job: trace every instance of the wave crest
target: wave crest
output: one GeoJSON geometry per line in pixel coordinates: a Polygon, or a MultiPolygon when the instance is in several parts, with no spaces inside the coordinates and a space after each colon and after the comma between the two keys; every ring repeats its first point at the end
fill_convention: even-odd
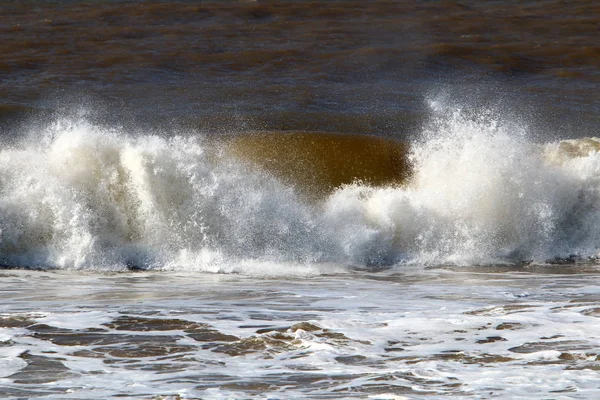
{"type": "MultiPolygon", "coordinates": [[[[505,121],[491,113],[476,114],[457,109],[437,111],[419,141],[412,142],[409,158],[412,174],[406,182],[407,162],[395,164],[394,154],[405,152],[404,145],[382,139],[347,137],[354,143],[375,143],[376,151],[368,154],[372,162],[360,165],[361,182],[348,183],[348,176],[339,188],[308,200],[301,187],[315,183],[294,168],[269,169],[260,158],[246,156],[249,148],[264,148],[259,140],[270,141],[270,149],[279,147],[272,134],[238,140],[244,150],[236,153],[204,137],[129,135],[116,129],[105,129],[84,121],[61,120],[19,145],[0,149],[0,261],[7,266],[101,269],[153,268],[261,274],[318,273],[337,271],[344,266],[367,267],[402,263],[435,264],[482,264],[539,261],[571,257],[597,257],[599,250],[600,139],[577,139],[540,145],[527,140],[527,128],[505,121]],[[398,181],[367,179],[370,172],[375,176],[400,177],[398,181]],[[392,150],[381,163],[375,157],[387,146],[392,150]]],[[[310,161],[313,171],[328,167],[320,155],[310,161]]],[[[299,135],[310,153],[311,133],[299,135]]],[[[326,134],[317,139],[329,140],[326,134]]]]}

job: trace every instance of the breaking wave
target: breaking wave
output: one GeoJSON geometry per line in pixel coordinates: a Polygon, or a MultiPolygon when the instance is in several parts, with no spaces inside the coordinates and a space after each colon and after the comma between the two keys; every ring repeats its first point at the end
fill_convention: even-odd
{"type": "Polygon", "coordinates": [[[131,268],[262,274],[331,273],[349,267],[367,268],[404,264],[480,264],[538,262],[572,257],[591,258],[598,256],[600,248],[600,139],[586,138],[539,144],[529,139],[527,127],[490,112],[475,112],[433,104],[432,118],[423,129],[420,139],[406,146],[392,140],[302,132],[283,144],[274,134],[232,137],[243,145],[234,148],[206,135],[133,135],[118,129],[108,129],[82,119],[60,119],[15,145],[3,144],[0,150],[0,262],[8,267],[120,270],[131,268]],[[323,169],[342,172],[329,187],[321,182],[319,195],[307,196],[305,188],[323,177],[323,169]],[[331,139],[336,150],[310,157],[331,139]],[[367,157],[355,150],[375,142],[367,157]],[[285,159],[287,163],[273,162],[274,157],[285,159]]]}

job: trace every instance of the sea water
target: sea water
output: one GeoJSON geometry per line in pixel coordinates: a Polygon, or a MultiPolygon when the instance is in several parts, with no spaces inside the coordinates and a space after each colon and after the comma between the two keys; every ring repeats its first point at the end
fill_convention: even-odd
{"type": "Polygon", "coordinates": [[[485,398],[594,399],[600,397],[599,325],[600,183],[598,5],[591,1],[450,1],[412,2],[391,0],[178,2],[122,0],[105,1],[1,1],[0,13],[0,397],[54,399],[238,399],[343,398],[408,399],[485,398]]]}
{"type": "Polygon", "coordinates": [[[1,354],[3,393],[9,397],[102,398],[121,395],[144,398],[322,398],[519,397],[592,398],[597,395],[598,312],[597,267],[599,140],[592,138],[540,143],[529,138],[527,126],[488,111],[479,114],[432,101],[431,119],[410,149],[412,176],[402,186],[374,187],[354,181],[318,199],[305,197],[294,185],[285,185],[267,170],[250,168],[242,156],[232,157],[201,135],[147,135],[96,125],[84,119],[59,119],[0,151],[2,263],[11,269],[2,271],[1,354]]]}

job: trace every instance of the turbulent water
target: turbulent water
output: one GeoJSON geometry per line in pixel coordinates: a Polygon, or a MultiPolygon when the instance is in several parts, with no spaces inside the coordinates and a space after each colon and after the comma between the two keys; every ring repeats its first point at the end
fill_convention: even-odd
{"type": "Polygon", "coordinates": [[[120,397],[166,399],[196,398],[225,399],[269,398],[365,398],[388,399],[421,398],[597,398],[598,392],[598,269],[579,266],[571,268],[492,268],[441,270],[400,269],[391,273],[357,274],[270,280],[239,276],[148,272],[112,275],[13,271],[0,272],[5,287],[2,294],[0,381],[5,397],[75,399],[120,397]]]}
{"type": "MultiPolygon", "coordinates": [[[[249,134],[216,140],[199,135],[144,135],[96,125],[84,119],[61,119],[0,150],[1,257],[5,267],[27,269],[2,273],[1,357],[3,394],[10,397],[99,398],[121,395],[145,398],[350,397],[398,398],[459,396],[494,397],[555,394],[559,397],[594,398],[597,394],[597,269],[599,216],[600,139],[589,138],[537,143],[529,138],[527,127],[489,112],[476,113],[432,102],[432,117],[419,138],[407,148],[389,140],[323,135],[340,146],[369,140],[407,159],[404,169],[388,169],[389,184],[371,185],[358,181],[306,193],[307,178],[333,164],[344,170],[347,160],[332,153],[327,161],[290,157],[312,151],[311,133],[269,141],[270,136],[249,134]],[[288,162],[279,165],[260,158],[274,145],[288,162]],[[104,275],[133,269],[153,272],[104,275]],[[293,150],[281,145],[292,141],[293,150]]],[[[353,162],[369,161],[369,156],[356,156],[353,162]]]]}
{"type": "Polygon", "coordinates": [[[397,264],[479,264],[544,262],[571,258],[590,259],[599,255],[600,216],[598,184],[600,177],[600,140],[591,138],[535,144],[527,135],[527,128],[490,113],[474,114],[432,103],[432,119],[419,139],[406,148],[391,141],[364,138],[365,143],[374,141],[383,159],[386,148],[409,160],[403,170],[385,167],[390,164],[402,165],[400,157],[382,165],[344,150],[337,156],[333,147],[356,141],[356,137],[340,136],[317,157],[293,159],[290,154],[312,153],[311,140],[328,136],[314,132],[298,140],[282,132],[279,136],[293,141],[290,150],[269,136],[241,135],[222,142],[195,136],[136,135],[119,129],[100,127],[86,121],[62,119],[0,152],[1,226],[0,255],[4,266],[97,270],[158,269],[265,274],[295,274],[299,270],[337,270],[349,267],[366,269],[397,264]],[[341,171],[348,160],[368,173],[386,173],[389,183],[370,184],[348,177],[348,182],[319,191],[320,198],[307,198],[302,190],[315,181],[340,180],[337,176],[318,176],[325,169],[341,171]],[[271,172],[273,156],[287,161],[271,172]],[[264,152],[274,146],[277,155],[264,152]],[[302,180],[293,180],[302,172],[302,180]]]}
{"type": "Polygon", "coordinates": [[[600,397],[600,319],[600,155],[598,85],[600,9],[592,2],[457,2],[351,1],[258,1],[164,2],[156,1],[65,2],[2,1],[0,7],[0,398],[99,399],[122,397],[160,399],[333,398],[527,398],[592,399],[600,397]]]}

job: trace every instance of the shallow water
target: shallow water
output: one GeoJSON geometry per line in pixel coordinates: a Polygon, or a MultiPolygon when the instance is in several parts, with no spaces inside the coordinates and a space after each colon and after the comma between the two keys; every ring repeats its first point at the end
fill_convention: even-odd
{"type": "Polygon", "coordinates": [[[336,275],[283,279],[261,279],[232,275],[151,272],[107,274],[13,270],[1,272],[0,340],[1,384],[4,396],[58,398],[105,398],[123,395],[134,398],[431,398],[593,398],[597,396],[600,299],[597,265],[581,265],[423,269],[400,267],[380,273],[354,272],[336,275]]]}

